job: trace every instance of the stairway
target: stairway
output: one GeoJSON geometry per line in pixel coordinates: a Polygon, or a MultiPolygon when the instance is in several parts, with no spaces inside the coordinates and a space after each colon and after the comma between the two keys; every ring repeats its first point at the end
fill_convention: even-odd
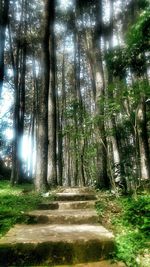
{"type": "Polygon", "coordinates": [[[94,208],[96,199],[95,194],[93,191],[87,188],[65,188],[56,194],[56,201],[52,202],[47,202],[40,204],[39,209],[28,213],[32,224],[22,225],[17,225],[8,232],[0,241],[0,266],[53,266],[57,264],[69,264],[98,261],[108,257],[109,253],[113,251],[114,243],[114,238],[113,234],[98,224],[98,216],[94,208]]]}

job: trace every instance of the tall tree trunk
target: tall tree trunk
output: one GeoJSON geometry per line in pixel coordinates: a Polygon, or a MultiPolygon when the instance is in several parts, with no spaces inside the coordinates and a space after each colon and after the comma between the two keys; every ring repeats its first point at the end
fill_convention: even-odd
{"type": "Polygon", "coordinates": [[[58,113],[58,120],[57,125],[58,129],[57,127],[58,131],[58,185],[61,186],[63,185],[63,144],[62,129],[62,110],[59,110],[58,113]]]}
{"type": "Polygon", "coordinates": [[[22,152],[23,154],[22,148],[24,132],[24,128],[25,108],[25,97],[26,77],[26,63],[27,43],[27,26],[28,0],[23,0],[22,3],[22,22],[20,25],[20,33],[23,33],[24,37],[23,43],[21,44],[21,48],[20,67],[20,77],[19,92],[20,90],[19,99],[19,111],[18,136],[18,153],[17,151],[18,156],[18,160],[19,164],[18,169],[19,167],[18,174],[18,179],[17,183],[21,183],[25,176],[24,164],[22,158],[22,152]]]}
{"type": "Polygon", "coordinates": [[[102,58],[101,38],[102,34],[102,1],[96,0],[96,24],[94,32],[92,31],[86,31],[85,39],[86,53],[89,63],[89,68],[91,79],[92,88],[95,105],[95,115],[97,119],[96,121],[95,128],[97,148],[97,179],[96,177],[97,182],[97,186],[102,188],[106,187],[107,189],[109,186],[109,181],[107,173],[107,146],[105,130],[104,117],[104,109],[105,87],[105,83],[103,67],[102,58]]]}
{"type": "Polygon", "coordinates": [[[140,159],[141,175],[141,180],[146,180],[150,179],[150,175],[149,156],[149,149],[148,138],[147,129],[146,108],[145,97],[142,96],[140,102],[138,106],[137,113],[137,127],[139,142],[140,159]]]}
{"type": "Polygon", "coordinates": [[[61,69],[62,75],[62,97],[59,102],[58,119],[58,183],[61,187],[63,184],[63,167],[64,151],[65,147],[63,145],[63,136],[64,118],[64,111],[66,107],[66,100],[65,83],[65,44],[64,47],[63,51],[62,66],[62,71],[61,69]]]}
{"type": "Polygon", "coordinates": [[[5,36],[6,27],[8,23],[8,18],[9,4],[9,0],[0,0],[0,98],[1,96],[2,90],[4,78],[4,54],[5,42],[6,34],[5,36]]]}
{"type": "Polygon", "coordinates": [[[15,100],[14,109],[14,119],[13,117],[14,123],[14,136],[12,158],[12,165],[11,182],[12,184],[17,183],[21,183],[24,175],[24,171],[22,157],[22,144],[24,132],[24,126],[25,104],[25,86],[26,64],[26,47],[27,19],[26,21],[27,13],[27,0],[23,1],[22,0],[21,13],[21,20],[18,29],[18,38],[16,50],[16,60],[15,60],[13,52],[12,41],[11,36],[10,23],[9,26],[9,36],[11,56],[12,64],[14,75],[14,84],[15,88],[14,92],[15,92],[14,96],[15,100]],[[24,39],[21,44],[20,39],[20,33],[24,34],[24,39]]]}
{"type": "Polygon", "coordinates": [[[77,94],[79,106],[79,120],[78,124],[80,136],[80,141],[78,137],[79,149],[79,169],[79,174],[81,177],[81,183],[84,187],[85,185],[85,181],[84,164],[84,150],[85,148],[84,133],[85,135],[84,130],[83,124],[84,118],[84,109],[82,95],[81,91],[80,78],[81,68],[80,64],[81,58],[81,39],[79,35],[79,33],[77,33],[77,50],[78,56],[76,64],[76,78],[77,90],[77,94]],[[81,176],[80,174],[81,172],[81,176]]]}
{"type": "Polygon", "coordinates": [[[26,44],[25,42],[21,55],[21,66],[20,83],[19,88],[20,86],[19,105],[19,114],[18,131],[18,145],[17,149],[18,163],[18,178],[17,183],[21,183],[22,179],[23,179],[25,174],[24,171],[22,159],[22,148],[24,132],[24,125],[25,107],[25,85],[26,67],[26,44]]]}
{"type": "Polygon", "coordinates": [[[35,187],[37,191],[45,191],[47,188],[47,177],[48,155],[48,106],[49,88],[50,78],[49,80],[50,68],[50,63],[49,42],[49,33],[50,19],[51,5],[51,1],[47,0],[45,0],[44,11],[44,21],[43,30],[42,51],[42,87],[40,92],[39,93],[39,100],[37,101],[40,101],[38,119],[38,126],[37,147],[36,169],[36,172],[35,187]]]}
{"type": "Polygon", "coordinates": [[[18,175],[19,177],[18,171],[19,173],[18,160],[18,156],[17,152],[18,144],[18,134],[19,116],[19,92],[18,88],[19,72],[19,56],[20,46],[19,42],[17,42],[16,53],[16,61],[14,58],[12,43],[11,32],[10,27],[10,23],[9,25],[9,37],[10,49],[12,65],[13,70],[14,82],[14,100],[13,119],[13,127],[14,135],[12,143],[12,161],[11,180],[11,185],[14,185],[18,180],[18,175]]]}
{"type": "MultiPolygon", "coordinates": [[[[32,71],[33,95],[32,111],[31,118],[31,129],[30,133],[31,143],[31,154],[28,160],[29,177],[32,179],[36,178],[35,177],[35,162],[34,162],[36,147],[37,131],[38,113],[38,95],[39,87],[36,74],[36,70],[35,59],[34,50],[31,52],[33,53],[32,66],[32,71]]],[[[33,50],[33,47],[32,48],[33,50]]]]}
{"type": "MultiPolygon", "coordinates": [[[[113,163],[113,177],[115,181],[112,181],[112,185],[114,185],[114,182],[117,182],[118,186],[121,181],[121,163],[119,146],[117,138],[117,134],[116,119],[114,115],[112,114],[111,113],[109,125],[111,134],[110,137],[110,138],[112,145],[113,163]]],[[[114,21],[114,0],[110,0],[110,7],[109,30],[108,43],[109,41],[109,49],[112,50],[113,50],[113,39],[114,21]]],[[[112,100],[112,102],[115,97],[114,98],[114,93],[112,89],[113,80],[113,76],[111,72],[109,70],[108,72],[108,98],[112,100]],[[110,85],[110,90],[109,88],[110,85]]]]}
{"type": "Polygon", "coordinates": [[[66,171],[66,178],[65,176],[66,180],[66,183],[64,183],[68,186],[71,186],[71,181],[72,183],[71,178],[72,173],[71,170],[71,162],[70,147],[70,136],[68,133],[66,136],[66,155],[65,159],[66,171]]]}
{"type": "Polygon", "coordinates": [[[74,23],[74,92],[73,90],[74,98],[74,121],[75,127],[74,144],[74,185],[77,186],[79,182],[79,161],[78,156],[79,152],[78,143],[78,120],[77,116],[78,110],[78,91],[79,91],[78,87],[80,86],[79,81],[79,77],[80,75],[78,71],[78,37],[77,24],[76,26],[77,20],[77,5],[75,1],[75,6],[74,23]]]}
{"type": "Polygon", "coordinates": [[[105,88],[105,84],[103,67],[102,58],[101,44],[102,24],[103,24],[102,19],[102,1],[97,1],[97,7],[96,18],[97,22],[95,31],[95,35],[93,41],[94,52],[95,64],[95,74],[96,96],[96,113],[98,118],[97,127],[98,136],[99,140],[97,140],[97,185],[98,187],[107,188],[109,187],[109,182],[107,174],[107,147],[105,131],[104,118],[104,108],[105,88]]]}
{"type": "Polygon", "coordinates": [[[48,171],[48,175],[47,179],[49,185],[56,186],[57,184],[57,168],[56,143],[56,93],[56,66],[55,41],[54,27],[55,15],[55,2],[56,1],[52,0],[50,2],[50,7],[51,7],[49,11],[50,12],[49,16],[50,22],[49,20],[50,28],[50,41],[49,45],[50,53],[50,76],[49,97],[49,103],[48,110],[49,108],[48,121],[48,171]]]}

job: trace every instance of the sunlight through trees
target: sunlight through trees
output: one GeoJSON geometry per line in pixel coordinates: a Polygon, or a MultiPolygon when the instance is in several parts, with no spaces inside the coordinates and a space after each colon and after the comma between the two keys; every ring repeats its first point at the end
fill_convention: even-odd
{"type": "Polygon", "coordinates": [[[0,160],[11,169],[11,184],[20,183],[26,179],[33,180],[37,191],[45,191],[49,188],[57,185],[78,186],[96,186],[100,188],[109,188],[116,192],[120,191],[129,192],[133,191],[149,182],[150,177],[149,154],[150,127],[149,106],[150,92],[149,84],[150,74],[149,63],[150,17],[149,2],[145,0],[140,1],[128,0],[95,0],[81,1],[77,0],[41,1],[16,0],[12,1],[0,0],[0,101],[1,105],[0,126],[0,160]]]}

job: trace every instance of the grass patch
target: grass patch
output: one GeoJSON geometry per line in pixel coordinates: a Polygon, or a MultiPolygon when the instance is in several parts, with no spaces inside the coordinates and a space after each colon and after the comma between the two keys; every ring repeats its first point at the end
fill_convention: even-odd
{"type": "Polygon", "coordinates": [[[99,193],[99,201],[97,204],[97,211],[100,215],[100,220],[104,226],[113,231],[115,235],[116,239],[116,247],[115,252],[113,256],[114,259],[125,262],[127,266],[132,267],[149,267],[150,265],[150,211],[150,196],[146,195],[138,195],[136,199],[129,197],[121,197],[117,198],[117,199],[110,194],[105,192],[106,193],[99,193]]]}
{"type": "Polygon", "coordinates": [[[0,237],[6,233],[14,224],[19,223],[26,223],[28,218],[24,213],[30,210],[36,209],[38,205],[42,201],[42,197],[38,194],[33,191],[33,185],[31,184],[24,184],[12,187],[10,186],[9,181],[0,181],[0,233],[0,237]]]}

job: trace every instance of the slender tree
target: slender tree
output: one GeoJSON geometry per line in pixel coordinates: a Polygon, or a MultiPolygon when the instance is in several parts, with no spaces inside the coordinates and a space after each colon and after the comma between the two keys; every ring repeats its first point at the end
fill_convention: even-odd
{"type": "Polygon", "coordinates": [[[146,105],[146,103],[145,96],[141,96],[140,102],[139,102],[137,110],[137,127],[139,143],[140,161],[141,179],[142,180],[148,180],[150,179],[150,175],[149,158],[149,146],[148,141],[147,124],[146,105]]]}
{"type": "Polygon", "coordinates": [[[21,183],[24,177],[24,168],[23,166],[24,164],[22,160],[22,145],[24,133],[24,129],[25,107],[25,88],[26,82],[25,84],[26,72],[26,64],[27,42],[26,40],[27,36],[27,0],[26,0],[22,2],[21,7],[21,19],[20,23],[18,27],[18,33],[16,45],[16,56],[14,56],[11,33],[11,26],[9,23],[9,35],[11,55],[12,64],[14,77],[14,95],[15,101],[13,119],[14,136],[12,152],[12,165],[11,182],[12,184],[17,183],[21,183]],[[23,37],[21,39],[21,32],[23,37]]]}
{"type": "Polygon", "coordinates": [[[50,38],[49,42],[49,46],[50,66],[49,72],[50,77],[49,86],[49,100],[48,107],[49,111],[48,116],[48,178],[47,176],[48,184],[51,185],[56,186],[57,184],[57,171],[56,164],[57,166],[56,147],[57,147],[56,142],[56,120],[57,122],[56,115],[56,54],[55,50],[56,50],[55,36],[54,32],[55,12],[55,2],[56,1],[52,0],[50,2],[50,6],[49,13],[50,11],[49,18],[49,23],[50,27],[49,38],[50,38]]]}
{"type": "Polygon", "coordinates": [[[94,67],[95,65],[94,72],[95,83],[96,93],[96,111],[97,119],[98,117],[96,128],[97,126],[97,186],[100,187],[109,187],[109,182],[107,172],[107,147],[105,130],[104,115],[104,106],[105,90],[105,86],[104,71],[103,67],[102,50],[101,43],[103,24],[103,20],[102,11],[103,13],[102,1],[96,1],[96,22],[95,31],[92,39],[92,43],[94,51],[94,67]]]}
{"type": "Polygon", "coordinates": [[[49,89],[50,77],[49,79],[50,69],[50,58],[49,45],[50,23],[50,19],[51,1],[47,0],[45,0],[44,3],[43,33],[42,44],[42,69],[41,67],[42,73],[42,85],[41,89],[39,93],[39,110],[37,126],[38,127],[37,140],[37,152],[36,167],[36,171],[35,186],[37,191],[45,191],[47,188],[47,177],[48,155],[48,105],[49,89]]]}
{"type": "Polygon", "coordinates": [[[7,24],[8,26],[8,20],[9,4],[9,0],[0,0],[0,96],[1,98],[2,86],[3,88],[4,74],[4,51],[5,45],[6,33],[5,35],[7,24]]]}

